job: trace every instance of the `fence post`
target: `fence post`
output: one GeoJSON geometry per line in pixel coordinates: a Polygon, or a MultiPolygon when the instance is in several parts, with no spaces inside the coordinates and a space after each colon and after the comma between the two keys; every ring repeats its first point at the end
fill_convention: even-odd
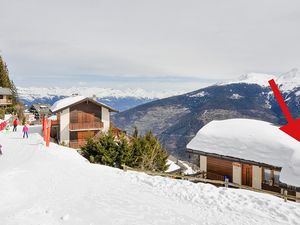
{"type": "Polygon", "coordinates": [[[123,170],[125,172],[127,172],[127,169],[125,164],[122,164],[123,170]]]}
{"type": "Polygon", "coordinates": [[[286,190],[284,190],[284,201],[287,202],[288,191],[286,190]]]}
{"type": "Polygon", "coordinates": [[[227,178],[225,178],[225,188],[227,189],[229,185],[228,182],[229,184],[229,179],[227,178]]]}

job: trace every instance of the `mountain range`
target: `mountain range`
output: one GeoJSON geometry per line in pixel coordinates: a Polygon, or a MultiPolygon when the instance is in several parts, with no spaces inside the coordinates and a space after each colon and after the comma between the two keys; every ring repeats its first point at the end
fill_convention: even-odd
{"type": "Polygon", "coordinates": [[[247,118],[263,120],[279,125],[287,123],[276,100],[268,84],[268,80],[274,78],[279,87],[288,106],[295,118],[299,117],[300,113],[300,75],[298,70],[294,69],[289,72],[278,76],[267,74],[250,73],[243,76],[239,79],[235,81],[217,84],[188,93],[157,100],[130,109],[114,115],[113,118],[114,124],[130,134],[136,126],[141,133],[151,130],[156,135],[157,135],[170,154],[182,159],[188,159],[185,151],[186,145],[195,135],[201,127],[213,120],[220,120],[232,118],[247,118]]]}
{"type": "Polygon", "coordinates": [[[42,87],[18,87],[19,100],[29,107],[33,104],[36,103],[48,104],[52,105],[56,101],[66,97],[71,96],[75,94],[91,97],[94,95],[96,96],[97,100],[114,108],[120,111],[126,110],[145,103],[155,100],[178,94],[183,92],[175,91],[149,91],[138,88],[136,89],[130,89],[120,90],[108,88],[88,87],[73,87],[69,88],[53,87],[46,88],[42,87]]]}

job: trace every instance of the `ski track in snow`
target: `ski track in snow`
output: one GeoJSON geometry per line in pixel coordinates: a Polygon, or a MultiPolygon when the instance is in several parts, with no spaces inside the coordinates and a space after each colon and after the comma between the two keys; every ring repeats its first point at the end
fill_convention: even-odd
{"type": "Polygon", "coordinates": [[[139,225],[148,224],[233,224],[282,224],[300,224],[300,204],[290,202],[286,203],[281,199],[270,195],[260,194],[244,190],[217,188],[208,184],[196,184],[186,181],[182,181],[159,177],[153,177],[142,173],[128,172],[104,166],[89,163],[74,150],[51,143],[50,148],[44,148],[42,138],[37,134],[30,134],[29,139],[22,139],[20,131],[16,133],[0,133],[0,141],[3,146],[4,155],[0,157],[0,225],[59,225],[63,224],[78,225],[115,224],[135,224],[139,225]]]}

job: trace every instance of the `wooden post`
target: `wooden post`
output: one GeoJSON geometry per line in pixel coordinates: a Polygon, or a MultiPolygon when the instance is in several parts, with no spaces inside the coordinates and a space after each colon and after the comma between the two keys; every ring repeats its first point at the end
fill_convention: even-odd
{"type": "Polygon", "coordinates": [[[225,188],[227,189],[229,185],[228,182],[229,184],[229,179],[227,178],[225,178],[225,188]]]}
{"type": "Polygon", "coordinates": [[[287,202],[288,191],[286,190],[284,190],[284,201],[287,202]]]}

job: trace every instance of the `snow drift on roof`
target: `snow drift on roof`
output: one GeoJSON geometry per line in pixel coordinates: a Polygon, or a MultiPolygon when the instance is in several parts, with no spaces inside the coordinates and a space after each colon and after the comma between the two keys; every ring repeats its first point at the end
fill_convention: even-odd
{"type": "Polygon", "coordinates": [[[213,153],[225,156],[228,156],[267,164],[279,167],[282,167],[280,177],[280,181],[287,184],[300,187],[300,143],[284,133],[277,127],[267,122],[248,119],[228,119],[230,120],[216,121],[212,121],[201,129],[199,131],[187,146],[188,149],[209,153],[213,153]]]}
{"type": "Polygon", "coordinates": [[[59,111],[60,110],[71,105],[81,101],[85,99],[87,97],[81,96],[73,96],[71,97],[70,97],[59,100],[52,105],[51,110],[53,112],[59,111]]]}

